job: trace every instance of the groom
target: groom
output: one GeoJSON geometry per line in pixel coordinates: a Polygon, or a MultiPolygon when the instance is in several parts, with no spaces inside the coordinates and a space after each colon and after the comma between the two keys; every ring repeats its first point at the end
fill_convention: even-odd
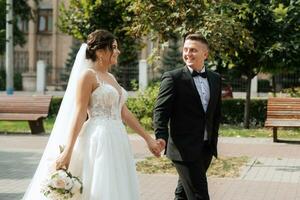
{"type": "Polygon", "coordinates": [[[161,144],[162,149],[166,148],[166,155],[174,164],[179,175],[178,184],[175,193],[175,200],[209,200],[206,172],[211,162],[213,156],[217,157],[217,151],[218,133],[221,114],[221,79],[219,75],[209,70],[204,67],[204,61],[207,59],[209,50],[208,43],[205,38],[198,34],[190,34],[185,38],[183,50],[183,59],[186,65],[182,68],[165,73],[162,77],[161,85],[154,112],[154,125],[157,142],[161,144]]]}

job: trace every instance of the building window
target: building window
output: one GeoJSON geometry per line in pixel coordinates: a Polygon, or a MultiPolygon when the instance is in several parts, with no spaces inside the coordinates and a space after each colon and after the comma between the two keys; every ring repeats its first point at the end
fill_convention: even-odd
{"type": "Polygon", "coordinates": [[[27,20],[23,20],[19,17],[17,17],[17,25],[20,31],[22,31],[24,33],[28,33],[29,22],[27,20]]]}
{"type": "Polygon", "coordinates": [[[52,32],[52,25],[53,27],[52,20],[52,9],[40,9],[38,13],[38,32],[41,33],[48,33],[52,32]]]}
{"type": "Polygon", "coordinates": [[[52,51],[38,51],[37,54],[37,60],[43,60],[45,61],[47,65],[52,66],[52,51]]]}
{"type": "Polygon", "coordinates": [[[14,69],[17,73],[18,72],[22,73],[28,70],[29,62],[28,51],[15,51],[14,54],[14,69]]]}

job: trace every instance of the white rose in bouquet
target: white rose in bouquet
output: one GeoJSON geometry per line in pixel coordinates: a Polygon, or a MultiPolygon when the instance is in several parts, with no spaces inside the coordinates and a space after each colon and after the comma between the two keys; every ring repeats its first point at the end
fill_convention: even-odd
{"type": "Polygon", "coordinates": [[[55,200],[68,199],[72,199],[72,197],[77,196],[81,194],[83,189],[81,180],[77,177],[74,176],[69,172],[65,170],[59,170],[55,172],[47,179],[46,179],[41,187],[41,191],[48,199],[55,200]]]}
{"type": "Polygon", "coordinates": [[[69,190],[74,186],[74,184],[72,180],[73,179],[69,177],[65,179],[65,185],[64,189],[69,190]]]}
{"type": "Polygon", "coordinates": [[[64,189],[65,189],[66,184],[66,180],[68,177],[65,171],[63,170],[59,170],[55,172],[51,175],[50,181],[51,179],[51,186],[55,188],[64,189]]]}

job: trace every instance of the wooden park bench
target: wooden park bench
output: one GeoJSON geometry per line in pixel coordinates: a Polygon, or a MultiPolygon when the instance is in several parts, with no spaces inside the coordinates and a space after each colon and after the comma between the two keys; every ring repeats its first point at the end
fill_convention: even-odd
{"type": "Polygon", "coordinates": [[[300,98],[270,98],[268,99],[267,110],[267,118],[265,123],[265,127],[272,127],[273,129],[273,139],[274,143],[279,141],[277,137],[277,129],[280,127],[288,127],[295,128],[300,127],[300,98]]]}
{"type": "Polygon", "coordinates": [[[52,96],[0,96],[0,120],[5,121],[28,121],[31,131],[32,134],[46,133],[43,124],[43,119],[47,117],[50,105],[51,100],[52,96]]]}

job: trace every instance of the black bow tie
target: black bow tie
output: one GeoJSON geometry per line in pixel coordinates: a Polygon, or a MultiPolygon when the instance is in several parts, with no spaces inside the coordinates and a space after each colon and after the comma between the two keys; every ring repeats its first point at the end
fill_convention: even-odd
{"type": "Polygon", "coordinates": [[[207,72],[206,71],[204,72],[200,72],[200,73],[194,70],[193,69],[192,76],[192,77],[199,76],[201,76],[203,78],[207,78],[207,72]]]}

